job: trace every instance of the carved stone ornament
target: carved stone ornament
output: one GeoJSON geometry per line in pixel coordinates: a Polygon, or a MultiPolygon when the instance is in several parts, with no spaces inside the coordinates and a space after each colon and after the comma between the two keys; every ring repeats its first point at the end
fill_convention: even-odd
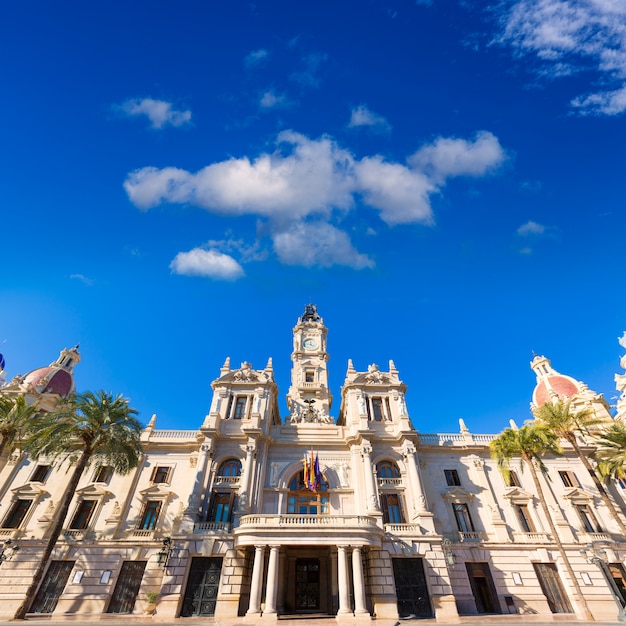
{"type": "Polygon", "coordinates": [[[240,369],[236,372],[233,377],[235,381],[245,382],[254,381],[258,380],[258,374],[252,370],[252,365],[248,362],[243,362],[240,369]]]}
{"type": "Polygon", "coordinates": [[[371,383],[378,384],[385,383],[389,381],[389,377],[387,374],[380,372],[379,368],[377,364],[372,364],[368,366],[368,374],[365,375],[365,380],[371,383]]]}

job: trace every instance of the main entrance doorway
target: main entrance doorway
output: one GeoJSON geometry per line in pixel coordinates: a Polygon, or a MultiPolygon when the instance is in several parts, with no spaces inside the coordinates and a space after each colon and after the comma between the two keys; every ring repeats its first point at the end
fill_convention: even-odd
{"type": "Polygon", "coordinates": [[[491,613],[501,613],[497,595],[488,563],[484,562],[466,562],[466,567],[470,584],[475,601],[477,612],[482,614],[491,613]]]}
{"type": "Polygon", "coordinates": [[[433,616],[426,580],[422,558],[393,558],[392,560],[396,590],[399,617],[404,618],[412,616],[423,618],[428,618],[433,616]]]}
{"type": "Polygon", "coordinates": [[[30,612],[35,613],[52,613],[56,607],[58,601],[67,583],[70,574],[76,561],[52,561],[46,573],[45,577],[33,602],[30,608],[30,612]]]}
{"type": "Polygon", "coordinates": [[[320,610],[320,560],[316,558],[298,558],[296,561],[296,586],[295,590],[296,596],[295,608],[297,613],[315,612],[320,610]]]}
{"type": "Polygon", "coordinates": [[[211,616],[215,614],[215,610],[222,564],[222,557],[193,557],[181,613],[181,617],[198,616],[211,616]]]}
{"type": "Polygon", "coordinates": [[[137,596],[141,583],[146,565],[147,561],[125,561],[122,565],[107,613],[122,613],[127,614],[133,612],[137,596]]]}

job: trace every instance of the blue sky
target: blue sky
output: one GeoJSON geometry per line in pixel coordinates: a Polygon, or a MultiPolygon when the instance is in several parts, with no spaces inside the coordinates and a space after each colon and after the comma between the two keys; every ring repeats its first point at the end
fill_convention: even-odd
{"type": "Polygon", "coordinates": [[[273,357],[284,418],[290,368],[291,331],[306,302],[315,302],[328,327],[333,413],[336,417],[348,357],[358,370],[393,359],[409,389],[406,401],[415,426],[423,432],[457,432],[460,416],[473,432],[494,432],[527,418],[535,378],[529,367],[533,351],[548,356],[557,370],[583,380],[611,401],[621,348],[616,341],[626,327],[623,253],[626,191],[626,2],[591,0],[512,0],[501,2],[379,0],[251,3],[232,2],[24,2],[5,5],[0,26],[0,148],[2,260],[0,267],[0,347],[10,377],[55,360],[60,349],[79,343],[83,360],[76,370],[77,390],[104,389],[127,395],[145,422],[157,412],[159,428],[195,428],[210,405],[210,384],[226,357],[261,368],[273,357]]]}

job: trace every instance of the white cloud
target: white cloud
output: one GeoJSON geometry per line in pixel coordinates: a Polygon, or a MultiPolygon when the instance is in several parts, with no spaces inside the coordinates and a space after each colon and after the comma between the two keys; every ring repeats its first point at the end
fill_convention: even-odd
{"type": "Polygon", "coordinates": [[[530,220],[522,225],[517,229],[517,235],[523,236],[542,235],[546,233],[546,226],[530,220]]]}
{"type": "Polygon", "coordinates": [[[553,77],[571,74],[592,67],[601,75],[602,82],[612,84],[615,88],[575,98],[571,103],[579,112],[613,115],[626,111],[626,98],[623,94],[626,77],[626,3],[622,0],[519,0],[503,4],[506,8],[502,15],[502,32],[496,40],[500,43],[510,45],[518,56],[535,55],[541,63],[540,73],[553,77]]]}
{"type": "Polygon", "coordinates": [[[148,98],[142,99],[130,99],[119,105],[116,108],[129,116],[136,116],[145,115],[150,120],[152,128],[159,129],[169,125],[177,127],[190,123],[192,114],[190,110],[175,110],[170,102],[148,98]]]}
{"type": "Polygon", "coordinates": [[[188,252],[179,252],[170,264],[170,268],[173,273],[182,275],[206,277],[215,279],[228,280],[232,281],[244,276],[245,272],[241,266],[233,257],[213,249],[206,250],[201,248],[195,248],[188,252]]]}
{"type": "Polygon", "coordinates": [[[259,104],[263,109],[284,108],[290,104],[288,99],[285,94],[279,94],[272,90],[268,90],[263,93],[260,99],[259,104]]]}
{"type": "Polygon", "coordinates": [[[491,133],[487,131],[479,131],[473,141],[461,139],[439,137],[432,144],[422,147],[408,159],[411,166],[428,174],[435,180],[444,180],[449,177],[464,176],[471,176],[476,177],[483,176],[496,169],[505,161],[506,156],[497,138],[491,133]]]}
{"type": "Polygon", "coordinates": [[[329,267],[333,265],[343,265],[357,269],[370,268],[374,266],[373,261],[366,255],[359,253],[353,246],[347,234],[327,222],[296,222],[287,230],[273,234],[274,249],[281,261],[288,265],[302,265],[308,267],[314,266],[329,267]]]}
{"type": "Polygon", "coordinates": [[[247,67],[252,67],[260,65],[269,59],[269,52],[265,49],[259,49],[249,52],[244,58],[244,65],[247,67]]]}
{"type": "Polygon", "coordinates": [[[295,72],[289,77],[303,87],[312,88],[318,88],[320,84],[319,71],[322,64],[328,60],[328,55],[324,53],[312,53],[307,55],[302,59],[304,67],[303,71],[295,72]]]}
{"type": "Polygon", "coordinates": [[[93,286],[94,282],[93,280],[87,277],[82,274],[72,274],[68,277],[71,279],[80,281],[84,284],[88,286],[93,286]]]}
{"type": "Polygon", "coordinates": [[[362,127],[372,127],[380,131],[389,132],[391,129],[389,122],[382,116],[373,112],[369,108],[364,105],[361,105],[352,109],[350,121],[348,125],[349,128],[362,127]]]}
{"type": "Polygon", "coordinates": [[[379,212],[381,219],[388,224],[417,223],[429,225],[434,222],[430,196],[442,191],[447,178],[454,176],[482,176],[495,170],[506,158],[495,135],[483,131],[473,140],[439,138],[416,152],[406,164],[384,160],[379,154],[358,159],[328,136],[313,140],[292,131],[284,131],[278,136],[276,149],[271,153],[263,153],[252,160],[248,157],[234,158],[211,164],[195,173],[173,167],[164,168],[146,167],[128,174],[124,187],[132,203],[144,211],[163,202],[193,204],[213,213],[229,216],[254,215],[266,219],[266,229],[274,240],[275,250],[282,262],[308,265],[341,264],[357,268],[370,266],[371,260],[354,249],[347,235],[331,224],[357,205],[357,197],[379,212]],[[306,249],[299,247],[312,232],[317,242],[306,249]]]}

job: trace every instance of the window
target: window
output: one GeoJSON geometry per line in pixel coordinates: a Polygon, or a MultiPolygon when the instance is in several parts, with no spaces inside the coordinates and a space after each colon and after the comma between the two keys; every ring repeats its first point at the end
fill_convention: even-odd
{"type": "Polygon", "coordinates": [[[533,522],[528,509],[528,506],[524,504],[518,504],[514,506],[522,531],[528,533],[532,533],[536,532],[533,522]]]}
{"type": "Polygon", "coordinates": [[[109,466],[101,466],[96,469],[94,476],[93,482],[100,483],[108,483],[112,477],[113,473],[113,468],[109,466]]]}
{"type": "Polygon", "coordinates": [[[141,530],[153,530],[155,529],[161,506],[161,501],[147,501],[138,527],[141,530]]]}
{"type": "Polygon", "coordinates": [[[19,528],[21,525],[32,503],[32,500],[18,499],[13,504],[2,524],[2,528],[19,528]]]}
{"type": "Polygon", "coordinates": [[[508,474],[509,475],[505,477],[505,481],[508,487],[521,487],[521,482],[520,484],[519,478],[516,472],[512,470],[509,470],[508,474]]]}
{"type": "Polygon", "coordinates": [[[461,503],[454,503],[453,508],[455,516],[458,529],[462,532],[474,532],[474,528],[467,504],[461,503]]]}
{"type": "Polygon", "coordinates": [[[93,500],[83,500],[79,505],[69,526],[70,529],[85,529],[87,528],[96,505],[97,501],[93,500]]]}
{"type": "Polygon", "coordinates": [[[218,472],[218,476],[225,477],[237,477],[241,475],[241,462],[236,459],[230,459],[223,462],[219,468],[218,472]]]}
{"type": "Polygon", "coordinates": [[[384,494],[380,496],[383,515],[383,523],[401,524],[405,523],[404,511],[402,501],[402,496],[397,494],[384,494]]]}
{"type": "Polygon", "coordinates": [[[589,505],[583,504],[585,505],[577,505],[576,508],[579,516],[583,525],[585,531],[592,533],[597,532],[601,532],[601,529],[589,505]]]}
{"type": "Polygon", "coordinates": [[[444,473],[447,486],[460,486],[461,484],[460,478],[457,469],[444,469],[444,473]]]}
{"type": "Polygon", "coordinates": [[[312,491],[304,484],[304,471],[301,471],[291,479],[289,486],[289,491],[287,501],[287,513],[307,515],[325,514],[329,514],[329,505],[328,484],[323,477],[317,491],[312,491]]]}
{"type": "Polygon", "coordinates": [[[208,521],[221,522],[231,522],[234,506],[235,494],[228,492],[226,493],[214,493],[212,497],[209,509],[208,521]]]}
{"type": "Polygon", "coordinates": [[[378,478],[400,478],[400,472],[397,466],[393,462],[389,461],[380,461],[376,466],[378,478]]]}
{"type": "Polygon", "coordinates": [[[308,383],[313,383],[314,381],[314,372],[310,370],[309,370],[305,372],[305,382],[308,383]]]}
{"type": "Polygon", "coordinates": [[[168,483],[170,475],[171,467],[167,466],[156,466],[153,470],[151,478],[151,483],[168,483]]]}
{"type": "Polygon", "coordinates": [[[559,475],[564,485],[569,488],[578,487],[579,483],[574,473],[568,470],[569,471],[558,471],[559,475]]]}
{"type": "Polygon", "coordinates": [[[246,413],[247,397],[245,396],[238,396],[235,401],[233,416],[234,419],[241,419],[245,418],[246,413]]]}
{"type": "Polygon", "coordinates": [[[32,482],[37,482],[44,483],[48,476],[51,470],[51,465],[37,465],[30,480],[32,482]]]}
{"type": "Polygon", "coordinates": [[[383,413],[382,398],[376,397],[371,399],[372,414],[374,421],[383,421],[383,413]]]}
{"type": "Polygon", "coordinates": [[[619,477],[617,481],[618,483],[621,488],[626,490],[626,477],[619,477]]]}

